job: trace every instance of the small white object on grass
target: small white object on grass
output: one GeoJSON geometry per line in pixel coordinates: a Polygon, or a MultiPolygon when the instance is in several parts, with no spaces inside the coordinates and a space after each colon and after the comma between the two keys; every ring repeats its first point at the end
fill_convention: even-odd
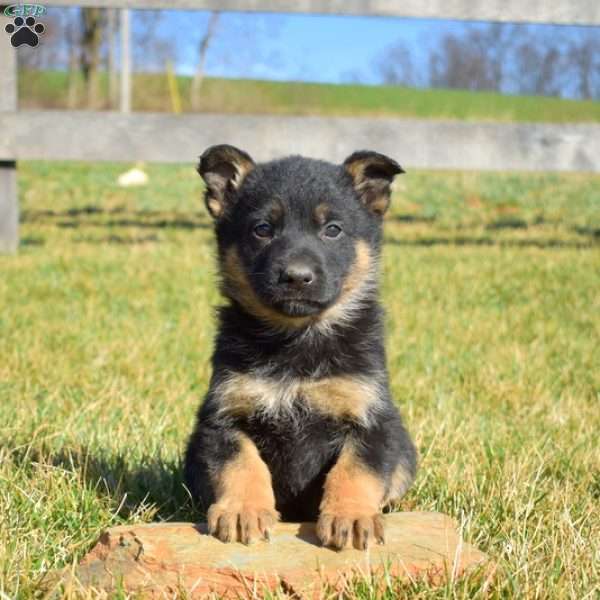
{"type": "Polygon", "coordinates": [[[117,181],[119,186],[124,187],[142,186],[147,184],[148,180],[148,176],[146,172],[142,169],[142,165],[137,165],[137,166],[119,175],[117,181]]]}

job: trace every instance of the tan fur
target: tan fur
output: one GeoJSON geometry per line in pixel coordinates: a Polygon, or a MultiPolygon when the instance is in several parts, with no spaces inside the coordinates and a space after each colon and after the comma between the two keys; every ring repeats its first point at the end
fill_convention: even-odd
{"type": "Polygon", "coordinates": [[[346,170],[350,175],[355,183],[356,184],[364,181],[365,162],[358,160],[349,163],[345,165],[346,170]]]}
{"type": "Polygon", "coordinates": [[[226,502],[234,503],[241,500],[253,504],[274,508],[275,502],[271,482],[271,476],[267,466],[261,458],[258,450],[250,438],[244,434],[238,433],[239,450],[234,459],[227,463],[219,473],[215,474],[213,482],[216,492],[216,501],[221,503],[226,502]]]}
{"type": "Polygon", "coordinates": [[[361,194],[368,198],[368,206],[372,212],[383,217],[389,206],[390,202],[390,195],[389,190],[382,187],[381,189],[375,191],[371,189],[367,189],[367,184],[363,184],[357,188],[360,194],[361,194]]]}
{"type": "Polygon", "coordinates": [[[262,319],[274,327],[286,330],[312,326],[326,332],[334,323],[350,318],[362,305],[362,300],[367,291],[376,284],[376,263],[372,258],[371,251],[367,243],[362,240],[358,240],[355,245],[356,256],[353,264],[343,283],[339,298],[333,305],[317,315],[304,317],[293,317],[284,315],[264,304],[254,291],[242,266],[237,250],[234,245],[226,250],[222,263],[223,289],[224,293],[233,297],[245,307],[253,315],[262,319]]]}
{"type": "Polygon", "coordinates": [[[378,512],[381,508],[384,495],[384,482],[359,460],[352,444],[346,443],[336,463],[329,473],[325,482],[323,498],[320,507],[321,512],[327,512],[335,514],[341,514],[358,513],[371,515],[378,512]]]}
{"type": "Polygon", "coordinates": [[[366,169],[369,163],[361,160],[358,160],[345,165],[346,170],[351,176],[354,182],[354,186],[364,204],[373,212],[381,216],[387,211],[390,201],[390,188],[387,183],[370,181],[365,175],[366,169]]]}
{"type": "Polygon", "coordinates": [[[324,544],[342,548],[353,541],[356,547],[365,549],[371,541],[383,542],[383,527],[380,512],[384,496],[384,483],[379,477],[360,461],[352,444],[347,442],[335,464],[327,476],[324,486],[323,498],[320,507],[320,516],[317,525],[317,534],[324,544]]]}
{"type": "Polygon", "coordinates": [[[340,376],[314,381],[308,381],[302,387],[302,394],[307,400],[309,406],[324,414],[339,418],[350,418],[363,423],[367,423],[369,419],[368,410],[379,402],[379,386],[362,378],[347,376],[340,376]]]}
{"type": "Polygon", "coordinates": [[[223,214],[224,210],[224,206],[220,200],[213,196],[207,196],[206,203],[208,209],[211,215],[215,218],[217,218],[223,214]]]}
{"type": "Polygon", "coordinates": [[[275,414],[281,411],[290,411],[297,400],[301,399],[311,408],[325,415],[342,419],[351,419],[364,424],[368,423],[371,409],[379,402],[380,392],[377,384],[360,377],[343,376],[318,379],[278,379],[253,376],[249,374],[232,373],[216,387],[215,392],[218,396],[221,410],[230,414],[243,415],[259,412],[275,414]]]}
{"type": "Polygon", "coordinates": [[[275,222],[279,221],[282,217],[284,213],[284,209],[280,201],[278,200],[271,209],[268,216],[271,222],[275,222]]]}
{"type": "Polygon", "coordinates": [[[232,181],[232,184],[235,189],[239,189],[246,176],[254,169],[255,165],[252,161],[248,161],[242,159],[235,162],[236,174],[232,181]]]}
{"type": "Polygon", "coordinates": [[[327,221],[328,215],[330,211],[330,207],[325,203],[321,203],[315,208],[314,213],[314,219],[316,223],[320,225],[324,225],[327,221]]]}
{"type": "Polygon", "coordinates": [[[237,152],[231,152],[223,149],[219,152],[224,156],[222,158],[231,164],[235,170],[234,176],[227,182],[221,176],[208,171],[202,175],[207,185],[207,191],[205,200],[207,208],[212,217],[217,218],[224,214],[228,184],[235,190],[239,189],[246,176],[256,165],[237,152]]]}
{"type": "Polygon", "coordinates": [[[244,434],[238,432],[239,451],[235,458],[226,464],[223,469],[212,476],[215,493],[215,502],[210,508],[207,515],[209,530],[224,541],[234,541],[239,539],[245,543],[249,543],[261,537],[268,536],[268,530],[278,518],[275,508],[275,500],[270,473],[267,466],[261,458],[258,450],[253,442],[244,434]]]}
{"type": "Polygon", "coordinates": [[[368,290],[376,285],[376,263],[372,257],[371,249],[365,241],[359,239],[355,245],[355,260],[342,286],[341,292],[337,302],[319,315],[322,324],[331,324],[351,318],[354,312],[362,307],[361,301],[368,290]]]}

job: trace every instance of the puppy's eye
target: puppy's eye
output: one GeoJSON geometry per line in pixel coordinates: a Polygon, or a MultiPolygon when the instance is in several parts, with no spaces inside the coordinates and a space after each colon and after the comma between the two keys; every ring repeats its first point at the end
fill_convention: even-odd
{"type": "Polygon", "coordinates": [[[255,226],[254,230],[254,234],[258,237],[264,239],[273,237],[273,228],[269,223],[263,222],[255,226]]]}
{"type": "Polygon", "coordinates": [[[325,236],[329,238],[337,238],[342,232],[342,230],[340,226],[332,223],[326,226],[324,232],[325,236]]]}

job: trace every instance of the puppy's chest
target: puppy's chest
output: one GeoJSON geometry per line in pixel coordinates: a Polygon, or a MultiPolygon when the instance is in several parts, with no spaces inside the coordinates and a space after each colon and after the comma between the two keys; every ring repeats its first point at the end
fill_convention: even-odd
{"type": "Polygon", "coordinates": [[[353,375],[343,375],[315,378],[283,377],[272,377],[250,372],[228,372],[215,387],[213,391],[220,412],[238,417],[263,417],[275,422],[280,421],[284,422],[304,421],[309,414],[316,414],[322,419],[352,421],[366,424],[372,412],[380,401],[380,390],[376,381],[353,375]]]}
{"type": "Polygon", "coordinates": [[[269,470],[279,510],[283,504],[294,499],[311,503],[313,493],[319,493],[325,476],[341,450],[348,428],[336,420],[325,418],[300,406],[296,406],[289,412],[274,418],[260,413],[238,421],[238,426],[253,440],[269,470]]]}

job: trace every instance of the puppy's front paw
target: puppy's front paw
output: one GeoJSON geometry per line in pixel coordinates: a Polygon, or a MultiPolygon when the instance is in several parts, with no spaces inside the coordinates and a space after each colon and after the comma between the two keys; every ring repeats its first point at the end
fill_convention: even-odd
{"type": "Polygon", "coordinates": [[[316,531],[318,538],[324,545],[339,549],[346,547],[349,543],[358,549],[367,549],[370,544],[374,542],[384,544],[384,535],[383,520],[380,514],[371,515],[367,514],[362,515],[356,514],[337,515],[328,513],[322,513],[317,521],[316,531]]]}
{"type": "Polygon", "coordinates": [[[219,502],[212,505],[209,509],[207,515],[209,533],[224,542],[231,542],[240,541],[245,544],[251,544],[261,539],[270,540],[270,531],[279,518],[276,510],[239,503],[223,503],[219,502]]]}

